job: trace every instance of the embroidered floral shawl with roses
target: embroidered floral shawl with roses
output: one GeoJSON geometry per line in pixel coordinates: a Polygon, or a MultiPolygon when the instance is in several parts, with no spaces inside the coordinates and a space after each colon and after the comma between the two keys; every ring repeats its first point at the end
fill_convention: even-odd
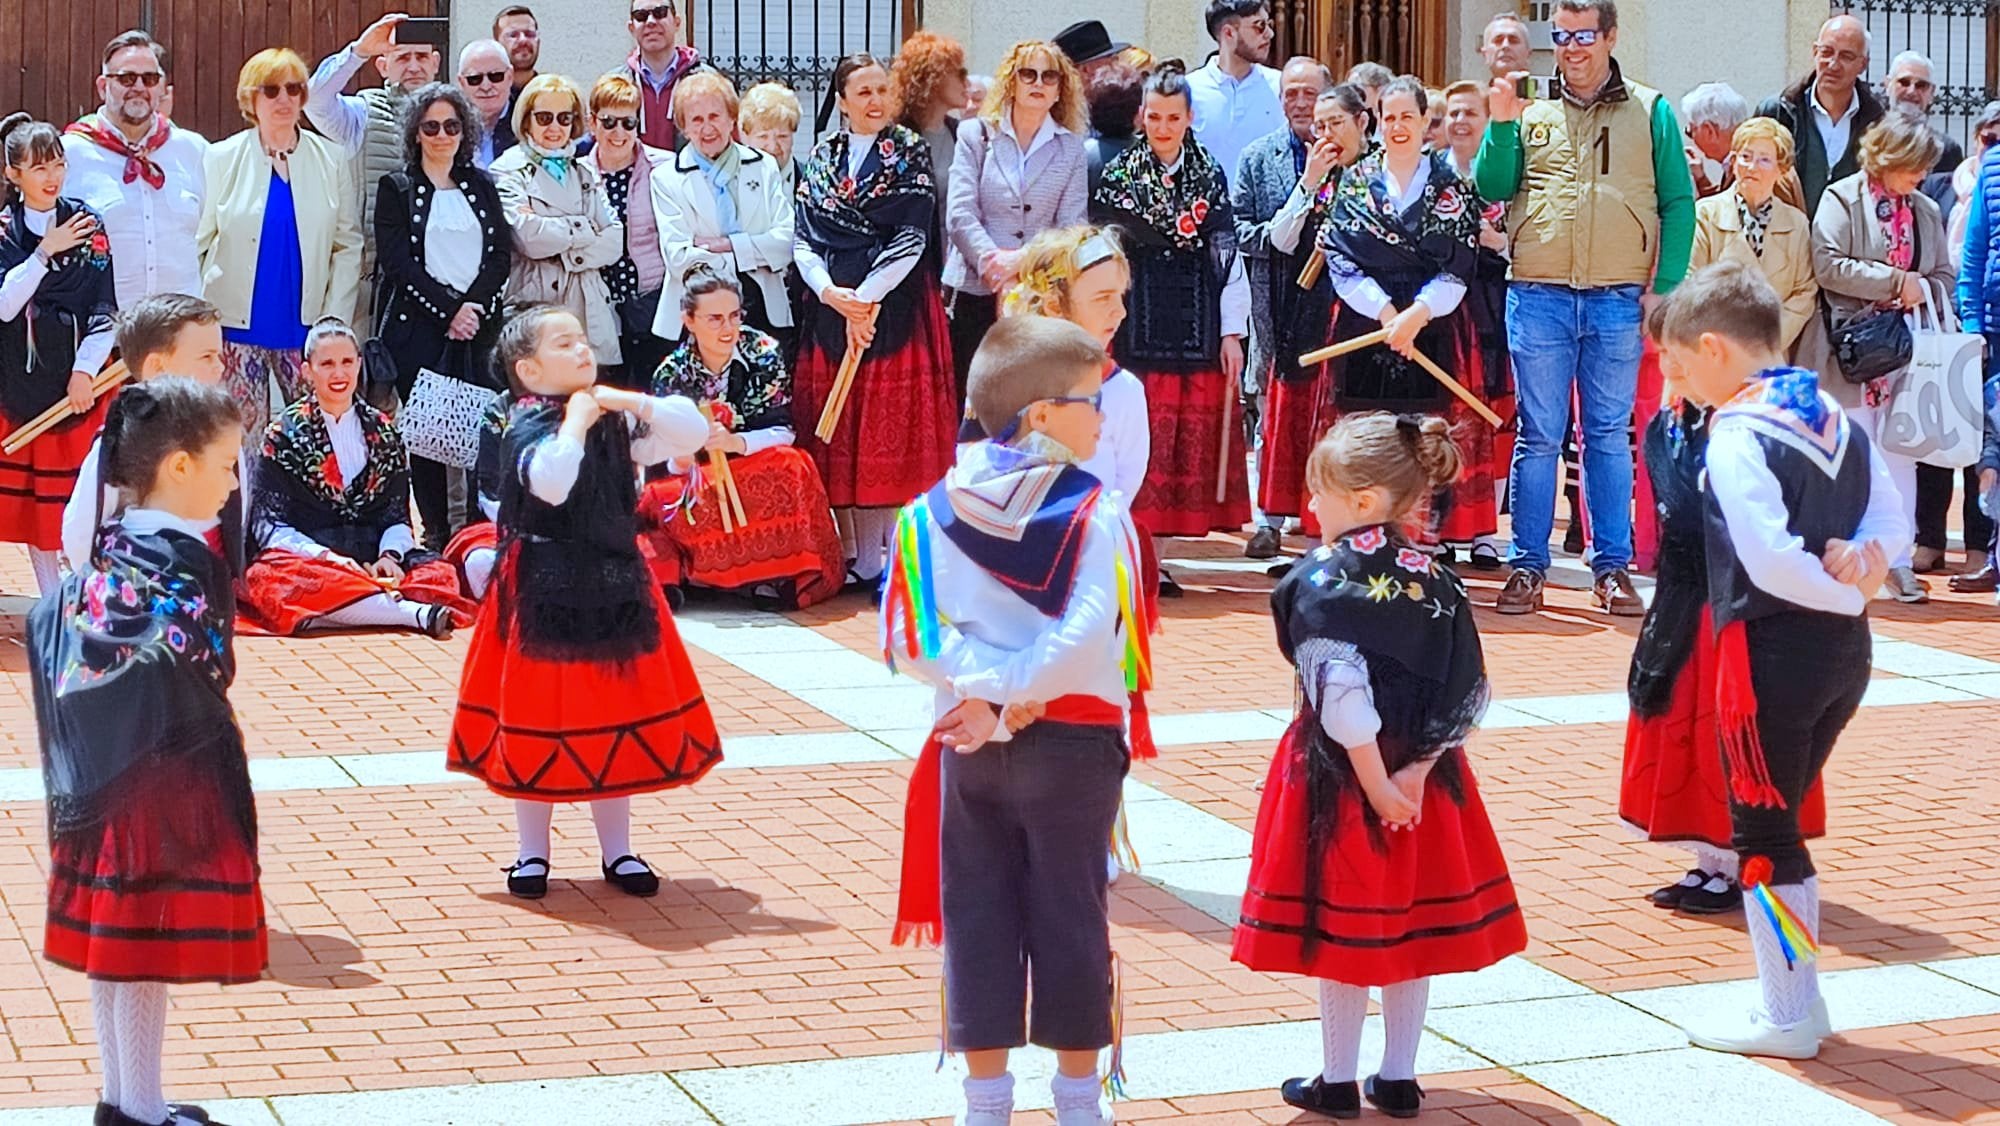
{"type": "MultiPolygon", "coordinates": [[[[927,253],[937,208],[937,188],[929,148],[919,135],[905,127],[892,124],[868,142],[874,147],[851,176],[848,172],[854,135],[843,130],[820,142],[799,169],[795,215],[798,235],[821,257],[834,284],[855,287],[871,273],[895,261],[927,253]]],[[[873,349],[878,355],[894,351],[908,336],[913,317],[909,306],[929,272],[914,268],[884,304],[873,349]]],[[[829,314],[815,318],[815,332],[831,355],[844,352],[845,328],[840,318],[829,314]]],[[[808,301],[809,313],[819,304],[815,298],[808,301]]]]}
{"type": "Polygon", "coordinates": [[[1466,282],[1473,278],[1477,260],[1477,242],[1482,204],[1471,187],[1455,174],[1446,155],[1429,153],[1428,180],[1419,200],[1400,213],[1384,184],[1384,156],[1378,149],[1366,155],[1344,173],[1320,236],[1322,248],[1329,252],[1329,272],[1338,273],[1336,255],[1353,263],[1363,273],[1375,278],[1380,273],[1420,273],[1426,278],[1444,274],[1466,282]]]}
{"type": "Polygon", "coordinates": [[[719,410],[716,417],[740,433],[791,424],[791,378],[784,365],[781,346],[773,337],[746,326],[741,332],[728,368],[720,373],[708,371],[691,336],[664,360],[652,378],[651,391],[656,396],[681,395],[699,403],[721,402],[727,407],[728,418],[719,410]]]}
{"type": "Polygon", "coordinates": [[[1169,245],[1181,249],[1209,248],[1220,252],[1219,259],[1224,264],[1237,248],[1225,174],[1209,152],[1190,134],[1184,141],[1179,166],[1170,173],[1146,142],[1136,143],[1107,164],[1092,199],[1093,210],[1103,212],[1139,245],[1169,245]]]}
{"type": "MultiPolygon", "coordinates": [[[[97,220],[97,229],[86,242],[57,256],[31,297],[24,314],[0,323],[0,406],[17,419],[34,418],[65,394],[77,346],[91,334],[111,331],[118,310],[110,251],[101,216],[78,199],[58,197],[50,225],[64,223],[81,211],[97,220]]],[[[0,277],[31,258],[43,238],[26,224],[24,203],[18,197],[0,211],[0,277]]]]}
{"type": "Polygon", "coordinates": [[[281,523],[319,539],[319,533],[336,527],[365,528],[373,535],[361,537],[371,543],[379,541],[381,532],[393,524],[408,523],[409,460],[402,438],[388,417],[358,397],[351,408],[358,413],[367,453],[366,466],[354,481],[343,481],[318,402],[310,394],[284,410],[270,425],[263,448],[264,466],[256,476],[252,521],[261,541],[271,523],[281,523]]]}

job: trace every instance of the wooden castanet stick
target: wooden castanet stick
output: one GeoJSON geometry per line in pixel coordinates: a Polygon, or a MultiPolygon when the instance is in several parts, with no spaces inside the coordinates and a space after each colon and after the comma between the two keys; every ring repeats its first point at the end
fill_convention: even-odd
{"type": "MultiPolygon", "coordinates": [[[[0,451],[10,455],[18,451],[76,413],[65,396],[34,419],[18,428],[0,442],[0,451]]],[[[121,360],[109,365],[92,379],[94,401],[126,380],[130,373],[125,363],[121,360]]]]}
{"type": "Polygon", "coordinates": [[[1503,426],[1503,421],[1495,412],[1425,354],[1418,352],[1414,356],[1415,361],[1435,379],[1471,408],[1497,430],[1503,426]]]}
{"type": "MultiPolygon", "coordinates": [[[[822,442],[830,442],[849,398],[853,381],[867,349],[858,349],[850,345],[845,352],[833,385],[815,430],[816,437],[822,442]]],[[[872,328],[881,308],[877,304],[870,312],[869,324],[872,328]]]]}
{"type": "Polygon", "coordinates": [[[1298,357],[1299,368],[1308,368],[1331,359],[1387,341],[1388,330],[1384,328],[1312,351],[1298,357]]]}
{"type": "Polygon", "coordinates": [[[1227,388],[1225,395],[1219,439],[1219,455],[1215,494],[1215,502],[1219,505],[1226,501],[1233,417],[1232,407],[1236,397],[1234,388],[1227,388]]]}
{"type": "Polygon", "coordinates": [[[1297,288],[1310,291],[1317,283],[1324,269],[1325,263],[1324,252],[1316,247],[1302,268],[1296,280],[1297,288]]]}
{"type": "MultiPolygon", "coordinates": [[[[732,535],[736,528],[748,524],[726,452],[709,448],[706,452],[723,532],[732,535]]],[[[714,418],[713,404],[703,403],[700,408],[704,416],[712,422],[714,418]]]]}

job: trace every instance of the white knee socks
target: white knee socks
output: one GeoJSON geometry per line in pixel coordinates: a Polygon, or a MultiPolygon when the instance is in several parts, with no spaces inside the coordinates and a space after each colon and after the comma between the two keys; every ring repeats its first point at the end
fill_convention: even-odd
{"type": "MultiPolygon", "coordinates": [[[[1776,928],[1760,905],[1746,897],[1745,909],[1746,925],[1752,940],[1765,1014],[1774,1025],[1786,1027],[1800,1023],[1810,1015],[1813,1002],[1819,995],[1815,963],[1787,962],[1776,928]]],[[[1800,884],[1772,885],[1771,889],[1792,911],[1816,941],[1819,929],[1819,904],[1816,876],[1800,884]]]]}
{"type": "Polygon", "coordinates": [[[169,1109],[162,1087],[162,1057],[167,1008],[167,986],[162,983],[121,983],[116,986],[115,1024],[119,1070],[119,1111],[147,1124],[166,1121],[169,1109]]]}
{"type": "Polygon", "coordinates": [[[39,593],[46,594],[54,590],[59,586],[61,577],[60,556],[57,551],[30,547],[28,550],[33,574],[37,583],[39,593]]]}
{"type": "Polygon", "coordinates": [[[468,552],[464,562],[464,570],[468,593],[475,600],[482,599],[490,583],[490,579],[497,562],[497,550],[482,548],[468,552]]]}
{"type": "Polygon", "coordinates": [[[886,566],[886,556],[898,513],[898,509],[853,509],[851,519],[853,531],[855,556],[852,567],[856,575],[865,580],[873,580],[880,577],[886,566]]]}
{"type": "MultiPolygon", "coordinates": [[[[602,863],[608,865],[622,857],[630,856],[633,852],[630,842],[630,797],[599,799],[590,803],[591,812],[602,852],[602,863]]],[[[614,874],[632,874],[643,870],[645,865],[634,859],[618,866],[614,874]]]]}
{"type": "Polygon", "coordinates": [[[368,597],[315,620],[313,625],[334,628],[354,628],[377,627],[404,628],[420,631],[424,629],[423,613],[428,609],[427,604],[395,598],[385,593],[368,597]]]}
{"type": "Polygon", "coordinates": [[[117,996],[122,986],[118,983],[91,979],[90,984],[93,1023],[99,1045],[103,1085],[102,1102],[112,1106],[119,1105],[122,1084],[121,1067],[116,1015],[117,996]]]}
{"type": "Polygon", "coordinates": [[[1367,988],[1322,979],[1319,983],[1320,1010],[1324,1053],[1322,1079],[1329,1083],[1351,1083],[1357,1080],[1362,1028],[1368,1004],[1367,988]]]}
{"type": "Polygon", "coordinates": [[[1385,1050],[1379,1074],[1383,1080],[1415,1080],[1416,1058],[1427,1009],[1429,977],[1384,986],[1382,990],[1382,1004],[1385,1027],[1385,1050]]]}
{"type": "Polygon", "coordinates": [[[547,861],[551,850],[551,829],[553,806],[546,802],[517,799],[515,803],[517,822],[518,851],[517,862],[535,859],[547,861]]]}
{"type": "Polygon", "coordinates": [[[1739,858],[1733,850],[1720,849],[1701,843],[1692,843],[1690,847],[1695,854],[1696,866],[1700,871],[1712,875],[1718,875],[1733,882],[1738,878],[1739,866],[1739,858]]]}

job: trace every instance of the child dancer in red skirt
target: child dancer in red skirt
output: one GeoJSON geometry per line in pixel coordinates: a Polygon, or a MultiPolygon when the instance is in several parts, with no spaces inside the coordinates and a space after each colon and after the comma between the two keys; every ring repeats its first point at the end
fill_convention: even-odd
{"type": "Polygon", "coordinates": [[[233,593],[217,516],[235,489],[241,438],[239,409],[226,391],[176,377],[130,386],[111,404],[102,438],[103,478],[122,491],[129,507],[98,538],[85,565],[34,608],[30,620],[31,673],[47,783],[51,863],[44,957],[88,975],[105,1085],[95,1121],[102,1126],[187,1126],[208,1121],[200,1108],[168,1105],[162,1092],[161,1071],[169,983],[247,983],[262,976],[267,951],[256,842],[256,815],[242,736],[226,694],[233,675],[233,593]]]}
{"type": "Polygon", "coordinates": [[[547,894],[552,803],[588,801],[603,852],[603,878],[629,895],[656,895],[660,879],[631,849],[629,798],[694,782],[721,759],[720,741],[700,686],[638,545],[636,466],[692,455],[709,437],[708,420],[685,398],[656,398],[596,384],[597,368],[588,337],[574,316],[554,307],[524,309],[502,328],[495,355],[518,393],[501,441],[497,564],[464,667],[446,764],[515,799],[520,852],[508,872],[509,893],[534,900],[547,894]]]}
{"type": "Polygon", "coordinates": [[[1285,1082],[1281,1097],[1293,1106],[1346,1119],[1359,1114],[1358,1055],[1369,986],[1381,986],[1387,1043],[1380,1071],[1366,1081],[1367,1100],[1395,1117],[1414,1117],[1422,1101],[1414,1070],[1432,975],[1478,970],[1526,948],[1526,934],[1507,868],[1462,747],[1489,700],[1482,653],[1470,602],[1458,577],[1407,540],[1402,524],[1431,490],[1457,479],[1461,461],[1444,419],[1371,413],[1345,416],[1311,453],[1305,475],[1327,544],[1306,556],[1273,593],[1280,646],[1298,671],[1302,703],[1269,771],[1257,822],[1249,880],[1232,957],[1253,969],[1319,977],[1325,1061],[1319,1076],[1285,1082]]]}

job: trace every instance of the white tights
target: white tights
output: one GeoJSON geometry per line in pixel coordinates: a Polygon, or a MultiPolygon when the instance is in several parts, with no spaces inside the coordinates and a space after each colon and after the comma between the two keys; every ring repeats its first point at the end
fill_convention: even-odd
{"type": "Polygon", "coordinates": [[[896,508],[855,508],[842,510],[840,523],[845,543],[852,555],[851,569],[863,580],[872,581],[880,577],[886,567],[887,555],[898,514],[896,508]]]}
{"type": "MultiPolygon", "coordinates": [[[[617,797],[588,802],[605,863],[633,854],[630,843],[630,797],[617,797]]],[[[517,861],[540,860],[546,862],[551,853],[552,803],[519,799],[515,803],[517,819],[518,849],[517,861]]],[[[622,865],[621,872],[637,871],[637,865],[622,865]]]]}
{"type": "Polygon", "coordinates": [[[32,571],[38,586],[39,593],[46,594],[54,590],[59,586],[61,577],[60,554],[54,550],[31,547],[28,549],[32,571]]]}
{"type": "Polygon", "coordinates": [[[149,982],[123,983],[90,980],[93,1017],[103,1070],[103,1100],[131,1118],[148,1123],[166,1122],[169,1110],[162,1086],[162,1056],[168,1001],[167,985],[149,982]]]}
{"type": "Polygon", "coordinates": [[[425,628],[423,616],[429,604],[392,597],[386,593],[371,596],[315,619],[311,625],[318,628],[404,628],[421,631],[425,628]]]}
{"type": "Polygon", "coordinates": [[[497,550],[488,548],[481,548],[468,552],[463,565],[468,595],[475,600],[482,599],[490,583],[490,579],[497,562],[497,550]]]}
{"type": "MultiPolygon", "coordinates": [[[[1360,1044],[1369,995],[1367,988],[1322,979],[1319,984],[1324,1056],[1322,1079],[1329,1083],[1352,1083],[1358,1079],[1360,1044]]],[[[1385,1049],[1378,1075],[1385,1080],[1415,1079],[1416,1058],[1428,1003],[1429,978],[1425,977],[1381,987],[1385,1034],[1385,1049]]]]}

